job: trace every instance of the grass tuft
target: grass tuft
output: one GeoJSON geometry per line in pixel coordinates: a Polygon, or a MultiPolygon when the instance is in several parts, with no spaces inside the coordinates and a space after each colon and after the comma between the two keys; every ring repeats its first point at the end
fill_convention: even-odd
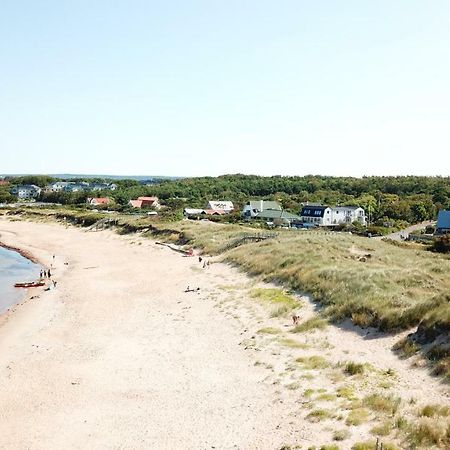
{"type": "Polygon", "coordinates": [[[314,317],[300,324],[292,329],[292,332],[295,333],[305,332],[315,330],[321,329],[325,328],[328,324],[328,320],[318,317],[314,317]]]}
{"type": "Polygon", "coordinates": [[[356,408],[351,411],[348,415],[346,420],[346,424],[349,425],[358,426],[368,421],[369,419],[369,413],[367,409],[365,408],[356,408]]]}
{"type": "Polygon", "coordinates": [[[257,333],[262,334],[279,334],[281,331],[279,329],[272,327],[266,327],[258,330],[257,333]]]}
{"type": "Polygon", "coordinates": [[[305,357],[300,357],[296,359],[296,362],[302,364],[303,368],[307,370],[323,369],[329,367],[330,363],[324,358],[322,356],[314,355],[315,356],[305,357]]]}
{"type": "Polygon", "coordinates": [[[419,413],[419,416],[431,418],[431,417],[440,416],[447,417],[450,413],[450,408],[449,406],[445,406],[433,404],[431,404],[423,407],[419,413]]]}
{"type": "Polygon", "coordinates": [[[338,441],[342,441],[348,439],[351,435],[351,434],[348,429],[344,429],[340,430],[335,430],[333,433],[333,440],[338,441]]]}
{"type": "Polygon", "coordinates": [[[345,366],[344,371],[346,374],[353,376],[351,375],[363,374],[365,370],[365,365],[360,363],[351,362],[347,362],[345,366]]]}
{"type": "Polygon", "coordinates": [[[450,428],[448,424],[447,425],[434,419],[428,418],[423,418],[416,424],[412,426],[408,435],[408,439],[410,444],[413,448],[419,446],[429,446],[434,445],[441,446],[448,444],[450,439],[450,428]]]}
{"type": "Polygon", "coordinates": [[[331,411],[323,409],[318,409],[311,411],[306,417],[309,421],[314,422],[319,422],[323,420],[330,419],[334,417],[334,413],[331,411]]]}
{"type": "Polygon", "coordinates": [[[396,413],[399,407],[401,401],[400,398],[394,398],[392,397],[374,393],[365,397],[363,400],[363,404],[367,407],[376,412],[380,412],[392,415],[396,413]]]}

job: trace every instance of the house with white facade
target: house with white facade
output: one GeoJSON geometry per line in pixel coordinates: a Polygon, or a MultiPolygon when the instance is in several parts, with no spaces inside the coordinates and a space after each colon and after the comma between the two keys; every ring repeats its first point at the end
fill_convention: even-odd
{"type": "Polygon", "coordinates": [[[333,225],[338,224],[350,224],[354,222],[359,222],[360,224],[365,226],[367,224],[366,220],[365,211],[363,208],[355,206],[337,206],[335,207],[331,207],[331,220],[333,225]]]}
{"type": "Polygon", "coordinates": [[[252,218],[257,217],[260,212],[267,210],[278,211],[282,211],[282,207],[279,203],[275,201],[257,200],[250,200],[244,207],[242,211],[242,216],[246,218],[252,218]]]}
{"type": "Polygon", "coordinates": [[[113,183],[89,183],[89,190],[93,191],[104,190],[115,190],[117,187],[117,185],[113,183]]]}
{"type": "Polygon", "coordinates": [[[64,191],[69,192],[80,192],[89,190],[89,183],[85,182],[69,182],[67,186],[64,189],[64,191]]]}
{"type": "Polygon", "coordinates": [[[363,208],[354,206],[341,206],[331,207],[323,205],[305,205],[302,209],[301,214],[301,218],[304,223],[311,223],[320,226],[329,226],[345,224],[351,224],[356,221],[365,226],[366,222],[365,212],[363,208]]]}
{"type": "Polygon", "coordinates": [[[35,185],[19,185],[11,188],[11,194],[15,195],[20,199],[33,199],[37,198],[40,194],[41,192],[41,188],[35,185]]]}
{"type": "Polygon", "coordinates": [[[208,210],[218,211],[217,210],[223,211],[226,213],[230,213],[234,210],[234,206],[232,202],[230,201],[209,201],[205,209],[208,210]]]}
{"type": "Polygon", "coordinates": [[[45,190],[48,192],[60,192],[64,190],[65,190],[66,187],[71,184],[70,182],[58,181],[57,181],[46,186],[45,190]]]}
{"type": "Polygon", "coordinates": [[[300,214],[302,222],[316,225],[317,226],[328,226],[332,224],[332,211],[330,207],[321,205],[305,205],[302,209],[300,214]]]}

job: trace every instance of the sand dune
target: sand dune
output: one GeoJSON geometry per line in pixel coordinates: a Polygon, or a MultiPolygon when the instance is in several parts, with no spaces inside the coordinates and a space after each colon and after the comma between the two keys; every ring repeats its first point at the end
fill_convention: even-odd
{"type": "MultiPolygon", "coordinates": [[[[302,392],[313,385],[317,391],[330,392],[342,382],[327,372],[316,372],[312,378],[289,368],[294,357],[320,353],[336,364],[347,356],[352,359],[371,362],[381,370],[393,367],[396,373],[394,384],[403,397],[414,396],[417,402],[448,402],[447,391],[421,369],[410,369],[409,363],[400,360],[388,351],[393,337],[371,341],[345,328],[329,327],[325,330],[299,337],[299,348],[280,345],[280,336],[257,332],[264,327],[271,326],[284,333],[291,329],[287,318],[270,318],[267,309],[249,298],[249,288],[258,282],[223,264],[213,264],[204,270],[196,257],[190,258],[136,236],[123,237],[109,231],[87,232],[54,224],[38,224],[0,220],[0,237],[2,241],[30,252],[43,264],[50,265],[55,254],[53,272],[59,286],[53,291],[40,291],[37,298],[24,302],[2,318],[0,329],[0,448],[17,449],[107,448],[134,449],[154,448],[163,449],[276,449],[288,444],[307,446],[331,443],[334,429],[343,428],[342,418],[334,417],[326,424],[306,419],[311,407],[302,392]],[[192,288],[200,287],[199,291],[184,293],[188,285],[192,288]]],[[[349,440],[340,448],[351,448],[350,442],[370,437],[368,425],[351,428],[349,440]]],[[[311,303],[303,298],[302,319],[315,315],[311,303]]]]}

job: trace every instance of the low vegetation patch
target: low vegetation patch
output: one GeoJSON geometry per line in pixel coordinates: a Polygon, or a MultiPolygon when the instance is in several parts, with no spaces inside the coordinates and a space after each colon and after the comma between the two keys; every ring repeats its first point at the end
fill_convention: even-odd
{"type": "Polygon", "coordinates": [[[351,448],[353,450],[376,450],[376,441],[367,441],[365,442],[358,442],[354,444],[351,448]]]}
{"type": "Polygon", "coordinates": [[[432,417],[439,416],[446,417],[450,415],[450,407],[441,405],[430,404],[423,407],[420,411],[419,416],[427,417],[431,418],[432,417]]]}
{"type": "Polygon", "coordinates": [[[340,430],[335,430],[333,433],[333,440],[338,441],[343,441],[347,439],[351,436],[351,434],[348,429],[344,429],[340,430]]]}
{"type": "Polygon", "coordinates": [[[420,346],[416,343],[411,340],[407,337],[402,339],[395,344],[394,343],[393,350],[394,350],[400,353],[404,358],[408,358],[412,356],[417,353],[420,349],[420,346]]]}
{"type": "Polygon", "coordinates": [[[376,412],[380,412],[392,415],[394,415],[397,411],[401,401],[400,398],[387,396],[380,394],[375,394],[367,395],[363,400],[363,404],[367,407],[376,412]]]}
{"type": "Polygon", "coordinates": [[[330,366],[330,364],[326,359],[321,356],[317,355],[313,355],[315,356],[305,357],[300,357],[296,359],[296,362],[300,363],[304,369],[311,370],[318,369],[322,369],[326,368],[330,366]]]}
{"type": "Polygon", "coordinates": [[[408,434],[408,441],[412,448],[420,446],[431,446],[435,445],[443,448],[447,448],[450,441],[450,425],[446,423],[429,418],[423,418],[416,424],[412,425],[408,434]]]}
{"type": "Polygon", "coordinates": [[[346,420],[346,424],[349,425],[358,426],[368,421],[369,419],[369,411],[365,408],[357,408],[352,410],[351,410],[348,415],[346,420]]]}
{"type": "Polygon", "coordinates": [[[337,389],[337,397],[347,399],[345,400],[354,401],[358,399],[358,398],[355,393],[355,390],[353,386],[349,386],[345,385],[347,386],[342,386],[337,389]]]}
{"type": "Polygon", "coordinates": [[[305,332],[313,330],[321,329],[325,328],[328,324],[328,322],[326,319],[319,317],[314,317],[298,325],[292,329],[292,332],[295,333],[305,332]]]}
{"type": "Polygon", "coordinates": [[[332,411],[323,409],[316,409],[312,411],[305,417],[310,421],[313,422],[318,422],[326,419],[330,419],[334,417],[334,413],[332,411]]]}
{"type": "Polygon", "coordinates": [[[278,328],[270,327],[266,327],[258,330],[257,333],[262,334],[278,334],[281,332],[278,328]]]}
{"type": "Polygon", "coordinates": [[[365,370],[365,364],[358,363],[352,362],[347,362],[344,368],[344,372],[349,375],[352,375],[363,374],[365,370]]]}
{"type": "Polygon", "coordinates": [[[279,340],[280,344],[284,345],[284,346],[292,348],[305,349],[309,348],[309,345],[297,341],[293,339],[285,338],[279,340]]]}
{"type": "Polygon", "coordinates": [[[389,421],[385,421],[375,426],[371,429],[371,434],[375,435],[376,436],[386,436],[390,434],[393,428],[393,423],[389,421]]]}

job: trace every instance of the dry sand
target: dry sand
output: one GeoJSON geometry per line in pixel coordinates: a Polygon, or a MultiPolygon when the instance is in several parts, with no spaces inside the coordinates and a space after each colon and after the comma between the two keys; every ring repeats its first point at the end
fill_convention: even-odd
{"type": "MultiPolygon", "coordinates": [[[[251,290],[256,282],[224,264],[215,263],[205,270],[197,257],[190,258],[137,236],[119,236],[109,231],[89,232],[61,225],[0,221],[0,240],[31,253],[49,267],[55,254],[53,274],[58,283],[56,291],[32,291],[38,297],[21,303],[0,319],[0,449],[71,449],[80,448],[147,449],[279,449],[284,445],[308,447],[332,442],[333,432],[346,427],[341,416],[319,422],[306,418],[312,407],[310,397],[303,394],[311,386],[318,392],[334,392],[344,381],[329,368],[311,374],[291,368],[296,357],[320,354],[328,359],[333,366],[345,359],[369,361],[379,370],[394,369],[393,389],[404,399],[414,398],[417,403],[448,403],[448,391],[422,369],[410,368],[410,362],[400,360],[388,350],[395,338],[389,336],[372,340],[353,329],[333,327],[300,336],[292,335],[288,318],[271,318],[267,308],[251,298],[251,290]],[[279,344],[286,335],[298,339],[299,349],[279,344]],[[265,327],[280,329],[276,335],[257,332],[265,327]],[[200,291],[184,293],[188,285],[200,291]]],[[[339,448],[350,448],[352,442],[369,438],[369,424],[351,428],[349,437],[339,448]]],[[[315,314],[312,304],[303,298],[302,321],[315,314]]]]}

